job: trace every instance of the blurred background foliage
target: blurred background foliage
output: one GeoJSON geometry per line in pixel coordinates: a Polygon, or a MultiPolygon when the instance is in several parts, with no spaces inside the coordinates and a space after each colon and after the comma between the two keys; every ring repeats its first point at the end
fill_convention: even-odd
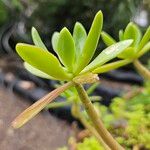
{"type": "MultiPolygon", "coordinates": [[[[124,29],[129,22],[132,21],[139,25],[143,33],[150,23],[150,4],[149,0],[104,0],[76,0],[72,1],[68,0],[27,0],[29,1],[23,0],[0,0],[0,40],[1,38],[0,47],[1,53],[7,53],[14,52],[16,43],[21,42],[32,43],[30,30],[33,25],[39,32],[44,42],[48,48],[52,53],[51,41],[51,37],[54,31],[60,31],[65,25],[71,32],[73,28],[76,21],[81,22],[85,27],[88,32],[92,21],[95,14],[98,10],[102,10],[104,17],[104,24],[103,29],[116,39],[118,39],[118,33],[120,29],[124,29]]],[[[150,54],[148,54],[142,58],[142,62],[146,63],[149,58],[150,54]]],[[[102,50],[105,46],[104,45],[101,41],[98,49],[102,50]]],[[[129,68],[132,68],[131,65],[129,65],[129,68]]]]}
{"type": "MultiPolygon", "coordinates": [[[[29,1],[23,0],[0,0],[0,26],[12,23],[18,23],[17,28],[17,33],[15,33],[18,39],[21,40],[30,41],[30,30],[32,26],[35,26],[42,35],[47,46],[50,46],[50,39],[53,32],[57,30],[59,31],[62,27],[66,26],[70,29],[72,29],[76,21],[81,22],[85,27],[88,30],[91,24],[93,18],[96,12],[101,9],[104,15],[104,28],[102,28],[113,36],[117,35],[119,30],[125,27],[129,21],[136,21],[135,17],[139,17],[142,10],[149,10],[148,4],[146,4],[150,2],[147,0],[142,1],[140,0],[121,0],[123,1],[115,0],[100,0],[76,0],[72,1],[68,0],[27,0],[29,1]]],[[[144,28],[148,25],[148,20],[144,25],[136,22],[144,28]]]]}

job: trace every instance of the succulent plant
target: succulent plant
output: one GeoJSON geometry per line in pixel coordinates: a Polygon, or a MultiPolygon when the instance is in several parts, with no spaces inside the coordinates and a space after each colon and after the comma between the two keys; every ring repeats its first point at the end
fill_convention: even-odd
{"type": "Polygon", "coordinates": [[[68,81],[73,79],[74,77],[85,74],[89,72],[94,72],[95,69],[105,63],[114,58],[119,54],[132,43],[132,40],[128,40],[119,42],[104,50],[90,63],[96,49],[99,39],[101,32],[103,21],[103,14],[99,11],[95,17],[88,35],[87,34],[82,24],[77,22],[74,27],[73,36],[65,26],[60,32],[55,32],[52,37],[52,42],[53,48],[56,53],[58,58],[48,51],[46,47],[41,40],[38,33],[35,28],[32,28],[32,36],[35,46],[27,44],[21,43],[17,44],[16,48],[17,52],[25,62],[25,66],[29,71],[38,76],[45,78],[68,81]]]}
{"type": "MultiPolygon", "coordinates": [[[[137,69],[141,75],[147,79],[150,79],[150,72],[140,63],[138,59],[150,50],[150,25],[147,29],[144,35],[142,37],[142,34],[138,26],[132,22],[130,22],[127,26],[124,31],[122,30],[119,31],[119,41],[130,39],[133,39],[133,43],[121,53],[118,56],[121,60],[117,62],[110,64],[108,64],[99,68],[94,72],[97,72],[102,73],[107,71],[111,69],[115,69],[122,66],[131,63],[132,61],[134,65],[137,69]]],[[[111,45],[116,43],[116,40],[107,33],[103,31],[101,34],[104,42],[107,46],[111,46],[111,45]]]]}
{"type": "MultiPolygon", "coordinates": [[[[16,128],[20,127],[42,110],[49,103],[67,89],[73,86],[75,87],[82,102],[96,129],[98,133],[103,139],[109,147],[116,149],[123,149],[113,138],[108,132],[103,125],[84,89],[82,84],[87,83],[92,83],[98,80],[97,72],[95,73],[96,69],[116,57],[120,54],[132,44],[133,40],[131,39],[126,40],[116,43],[105,49],[93,60],[92,59],[98,44],[101,33],[103,22],[103,15],[101,11],[96,14],[91,27],[89,33],[87,34],[82,24],[78,22],[74,25],[73,36],[66,27],[59,32],[55,32],[52,37],[52,42],[53,48],[56,53],[58,57],[49,52],[44,44],[35,28],[32,28],[32,35],[33,41],[35,45],[31,45],[22,43],[17,44],[16,47],[17,52],[25,62],[24,65],[28,71],[40,77],[62,81],[68,81],[64,84],[51,92],[28,108],[14,120],[13,125],[16,128]],[[105,134],[101,133],[105,131],[105,134]]],[[[103,141],[102,142],[106,148],[103,141]]]]}

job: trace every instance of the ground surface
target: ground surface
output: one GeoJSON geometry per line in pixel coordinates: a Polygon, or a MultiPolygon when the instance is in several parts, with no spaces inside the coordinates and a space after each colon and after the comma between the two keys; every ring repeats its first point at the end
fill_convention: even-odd
{"type": "Polygon", "coordinates": [[[10,91],[7,90],[9,89],[4,89],[0,88],[0,150],[57,150],[57,148],[62,146],[66,144],[68,138],[71,134],[71,127],[64,121],[59,120],[48,113],[45,112],[40,114],[29,122],[29,123],[20,129],[16,130],[12,129],[10,126],[11,121],[21,112],[30,105],[30,104],[26,102],[21,98],[15,95],[10,91]]]}

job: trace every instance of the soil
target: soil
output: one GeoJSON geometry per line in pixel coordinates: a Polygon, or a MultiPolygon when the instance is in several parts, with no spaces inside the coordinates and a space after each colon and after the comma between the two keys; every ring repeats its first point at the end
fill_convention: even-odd
{"type": "Polygon", "coordinates": [[[18,96],[13,94],[10,90],[9,92],[8,89],[4,89],[0,88],[0,150],[57,150],[58,147],[62,147],[63,146],[67,143],[68,139],[72,133],[71,126],[69,125],[64,121],[58,119],[52,116],[47,112],[44,111],[31,120],[31,121],[21,128],[16,130],[11,127],[11,123],[15,117],[19,114],[26,108],[30,105],[30,104],[18,96]]]}

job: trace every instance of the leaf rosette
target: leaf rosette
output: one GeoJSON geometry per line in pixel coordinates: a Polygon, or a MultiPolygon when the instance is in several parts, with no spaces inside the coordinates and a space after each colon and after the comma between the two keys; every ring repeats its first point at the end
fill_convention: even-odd
{"type": "Polygon", "coordinates": [[[49,52],[47,48],[42,41],[39,34],[35,28],[32,28],[32,38],[35,45],[31,45],[22,43],[18,43],[16,46],[16,51],[24,61],[24,65],[27,70],[33,74],[39,77],[56,80],[63,81],[68,81],[68,82],[50,93],[31,106],[27,109],[18,117],[14,120],[13,125],[16,128],[20,127],[29,120],[33,117],[39,112],[50,102],[58,96],[67,89],[74,85],[75,82],[82,82],[81,84],[89,82],[97,81],[97,75],[94,75],[99,73],[99,67],[101,67],[106,63],[113,59],[119,55],[132,44],[133,40],[129,39],[127,40],[123,40],[117,43],[113,41],[111,42],[111,46],[104,49],[93,61],[92,59],[97,48],[103,24],[103,15],[100,10],[95,16],[92,25],[87,35],[87,33],[84,27],[81,23],[77,22],[74,27],[72,36],[70,32],[65,26],[60,32],[55,32],[52,36],[52,41],[51,39],[53,49],[57,56],[49,52]]]}

